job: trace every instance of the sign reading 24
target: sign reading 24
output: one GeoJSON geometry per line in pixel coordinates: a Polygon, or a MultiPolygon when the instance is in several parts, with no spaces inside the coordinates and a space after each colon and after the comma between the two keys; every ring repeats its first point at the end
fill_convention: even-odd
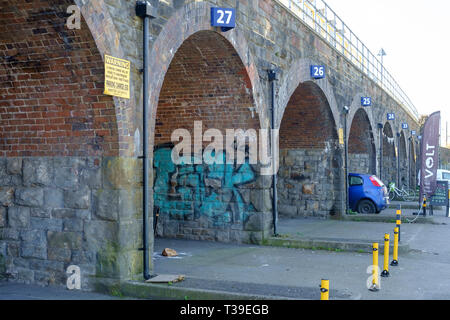
{"type": "Polygon", "coordinates": [[[388,113],[387,116],[387,120],[395,120],[395,114],[393,113],[388,113]]]}
{"type": "Polygon", "coordinates": [[[236,24],[236,18],[235,20],[236,12],[234,8],[218,8],[214,7],[212,8],[211,9],[211,26],[216,27],[220,27],[229,29],[234,28],[235,28],[236,24]]]}

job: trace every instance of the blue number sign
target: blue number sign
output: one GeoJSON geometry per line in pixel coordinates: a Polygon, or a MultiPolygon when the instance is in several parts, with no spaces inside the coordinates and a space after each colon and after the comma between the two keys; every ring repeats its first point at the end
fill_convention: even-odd
{"type": "Polygon", "coordinates": [[[368,107],[372,105],[371,97],[362,97],[361,100],[361,105],[365,107],[368,107]]]}
{"type": "Polygon", "coordinates": [[[395,120],[395,114],[393,113],[388,113],[387,116],[387,120],[395,120]]]}
{"type": "Polygon", "coordinates": [[[317,79],[321,79],[325,78],[326,73],[325,72],[325,68],[324,66],[316,65],[311,65],[310,71],[311,75],[312,78],[317,79]]]}
{"type": "Polygon", "coordinates": [[[236,22],[235,15],[236,17],[236,12],[234,8],[218,8],[214,7],[212,8],[211,9],[211,26],[216,27],[222,27],[222,31],[226,31],[236,27],[236,22]]]}
{"type": "Polygon", "coordinates": [[[408,123],[402,123],[402,129],[408,129],[409,127],[408,123]]]}
{"type": "Polygon", "coordinates": [[[415,136],[416,135],[416,131],[414,130],[412,130],[411,133],[411,135],[415,136]]]}

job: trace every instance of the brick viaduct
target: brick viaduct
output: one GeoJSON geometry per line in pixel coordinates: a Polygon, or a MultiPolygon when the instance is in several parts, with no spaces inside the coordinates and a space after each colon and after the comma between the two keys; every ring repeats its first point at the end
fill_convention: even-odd
{"type": "MultiPolygon", "coordinates": [[[[418,130],[418,122],[391,97],[342,55],[334,50],[314,32],[274,0],[208,1],[151,1],[158,9],[158,17],[151,21],[149,99],[151,108],[150,133],[152,176],[152,207],[160,211],[156,233],[166,237],[233,242],[260,242],[272,232],[271,177],[259,175],[257,168],[251,164],[218,166],[196,165],[174,165],[170,160],[170,133],[177,128],[193,129],[194,121],[202,121],[203,129],[251,129],[270,128],[270,94],[267,70],[276,65],[279,71],[275,97],[276,125],[280,130],[279,216],[318,216],[326,218],[345,214],[344,150],[338,139],[338,130],[344,126],[343,106],[350,106],[347,122],[350,171],[379,174],[380,168],[380,145],[383,151],[382,180],[395,182],[399,163],[401,181],[415,178],[416,145],[409,132],[401,129],[401,122],[408,122],[411,129],[418,130]],[[210,26],[210,6],[235,7],[237,12],[237,27],[226,33],[210,26]],[[311,63],[327,66],[327,78],[312,81],[309,71],[311,63]],[[360,100],[364,96],[372,96],[373,107],[362,109],[360,100]],[[386,122],[386,112],[396,112],[396,121],[386,122]],[[411,161],[411,175],[408,171],[407,159],[411,161]]],[[[81,267],[83,288],[92,288],[101,279],[142,279],[142,170],[142,81],[142,20],[135,15],[135,2],[114,0],[0,0],[0,275],[20,281],[53,284],[65,283],[67,266],[74,264],[81,267]],[[103,60],[105,54],[131,61],[131,99],[124,99],[103,95],[104,66],[103,60]],[[66,28],[67,7],[74,4],[81,9],[81,29],[66,28]]]]}

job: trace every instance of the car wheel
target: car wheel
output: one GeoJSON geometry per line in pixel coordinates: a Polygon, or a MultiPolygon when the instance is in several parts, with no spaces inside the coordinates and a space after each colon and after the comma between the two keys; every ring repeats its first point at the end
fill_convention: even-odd
{"type": "Polygon", "coordinates": [[[359,202],[358,207],[358,212],[362,214],[372,214],[377,212],[377,210],[375,205],[371,200],[367,200],[367,199],[359,202]]]}

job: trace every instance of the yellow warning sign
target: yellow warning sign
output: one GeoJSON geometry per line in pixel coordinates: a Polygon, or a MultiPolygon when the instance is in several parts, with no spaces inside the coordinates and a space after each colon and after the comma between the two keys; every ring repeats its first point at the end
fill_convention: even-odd
{"type": "Polygon", "coordinates": [[[105,54],[105,75],[104,94],[130,99],[130,90],[129,86],[130,80],[130,63],[129,61],[117,58],[105,54]]]}
{"type": "Polygon", "coordinates": [[[338,132],[339,136],[339,141],[340,145],[344,145],[344,133],[343,128],[339,128],[338,132]]]}

